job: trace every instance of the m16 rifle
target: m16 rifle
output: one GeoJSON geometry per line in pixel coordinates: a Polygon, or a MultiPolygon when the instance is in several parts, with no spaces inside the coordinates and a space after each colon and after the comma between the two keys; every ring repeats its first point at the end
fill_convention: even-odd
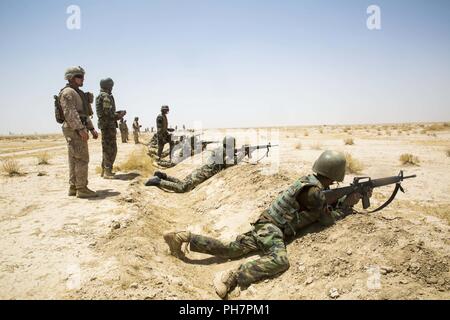
{"type": "Polygon", "coordinates": [[[254,146],[248,145],[243,145],[241,148],[235,149],[235,153],[241,152],[243,151],[246,157],[247,156],[249,157],[247,158],[252,158],[252,153],[256,150],[262,149],[266,149],[266,153],[265,156],[268,156],[271,147],[278,147],[278,145],[272,145],[270,142],[266,145],[258,145],[254,146]]]}
{"type": "Polygon", "coordinates": [[[380,211],[391,203],[399,190],[405,192],[401,184],[404,179],[415,178],[417,175],[404,176],[403,171],[398,174],[400,175],[376,179],[372,179],[369,177],[355,177],[353,182],[349,186],[331,189],[322,191],[326,198],[327,204],[334,204],[341,198],[356,192],[360,193],[362,196],[362,200],[363,208],[366,209],[370,206],[370,199],[368,193],[374,188],[395,184],[395,188],[389,199],[383,204],[374,210],[370,211],[369,213],[380,211]]]}

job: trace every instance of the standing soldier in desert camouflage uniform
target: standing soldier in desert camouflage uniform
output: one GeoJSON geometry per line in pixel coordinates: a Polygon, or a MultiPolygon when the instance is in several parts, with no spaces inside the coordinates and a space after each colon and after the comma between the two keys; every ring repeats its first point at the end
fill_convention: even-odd
{"type": "MultiPolygon", "coordinates": [[[[343,181],[345,175],[346,161],[344,154],[332,151],[325,151],[314,164],[313,168],[314,174],[302,177],[277,198],[260,216],[253,224],[252,230],[237,237],[235,241],[225,244],[216,239],[191,233],[187,231],[166,233],[164,238],[169,247],[172,254],[183,259],[185,255],[181,249],[183,244],[189,244],[191,251],[209,254],[229,259],[235,259],[250,253],[262,252],[262,256],[258,259],[244,263],[239,268],[226,271],[217,274],[213,282],[217,294],[223,299],[237,285],[244,287],[256,282],[283,272],[289,268],[285,240],[296,235],[297,232],[309,225],[318,222],[325,226],[332,225],[335,221],[353,213],[353,206],[357,204],[361,198],[361,194],[355,193],[341,199],[332,206],[327,206],[324,194],[320,191],[328,189],[334,181],[343,181]]],[[[367,195],[371,196],[371,189],[367,195]]]]}
{"type": "Polygon", "coordinates": [[[156,119],[157,131],[156,135],[158,140],[158,160],[161,160],[163,151],[165,144],[169,143],[170,148],[170,152],[169,154],[171,158],[171,152],[174,145],[172,141],[170,132],[174,132],[174,129],[170,128],[169,129],[167,115],[169,112],[169,106],[165,105],[161,107],[161,114],[158,115],[156,119]]]}
{"type": "Polygon", "coordinates": [[[169,176],[162,172],[156,171],[153,177],[148,180],[145,185],[148,186],[156,186],[173,191],[177,193],[184,193],[190,191],[200,184],[221,171],[229,167],[238,164],[245,156],[245,151],[239,151],[236,155],[235,150],[235,138],[227,136],[223,140],[223,146],[220,147],[212,151],[212,155],[208,158],[207,163],[194,171],[182,180],[169,176]]]}
{"type": "Polygon", "coordinates": [[[117,139],[116,134],[117,124],[117,120],[122,119],[126,112],[122,111],[116,112],[115,100],[112,94],[114,83],[111,78],[107,78],[100,81],[100,92],[96,99],[96,108],[98,120],[98,126],[102,134],[102,171],[101,176],[106,179],[110,179],[114,177],[114,173],[112,172],[117,153],[117,139]]]}
{"type": "Polygon", "coordinates": [[[140,128],[142,127],[139,123],[139,118],[137,117],[135,117],[134,121],[132,127],[133,125],[133,132],[134,140],[135,144],[139,144],[139,138],[140,128]]]}
{"type": "Polygon", "coordinates": [[[119,131],[120,129],[122,143],[127,143],[128,137],[128,129],[126,125],[126,119],[125,121],[122,117],[120,120],[119,127],[119,131]]]}
{"type": "Polygon", "coordinates": [[[64,120],[62,128],[68,147],[68,156],[70,175],[69,182],[70,186],[68,196],[76,196],[79,198],[84,198],[97,197],[96,193],[88,188],[88,175],[89,153],[88,147],[89,131],[90,131],[94,139],[98,139],[98,134],[95,129],[90,118],[92,112],[88,95],[78,88],[83,87],[85,71],[80,67],[71,67],[66,70],[65,74],[65,78],[68,82],[66,86],[61,90],[58,99],[64,115],[64,120]]]}

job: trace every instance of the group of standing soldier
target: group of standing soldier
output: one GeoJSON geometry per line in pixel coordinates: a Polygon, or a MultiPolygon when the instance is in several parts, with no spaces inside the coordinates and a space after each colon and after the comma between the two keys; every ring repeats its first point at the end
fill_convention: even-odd
{"type": "MultiPolygon", "coordinates": [[[[87,198],[96,197],[97,193],[88,188],[88,175],[89,153],[88,147],[89,131],[96,140],[98,135],[91,120],[93,114],[91,106],[93,102],[93,94],[84,92],[80,89],[84,83],[85,70],[80,66],[68,68],[65,73],[66,85],[55,98],[55,107],[59,108],[54,111],[58,122],[62,123],[62,130],[68,146],[69,178],[69,196],[76,196],[80,198],[87,198]]],[[[100,91],[95,101],[96,111],[98,119],[98,127],[101,131],[102,151],[101,176],[106,179],[114,178],[113,166],[117,155],[117,128],[120,129],[122,143],[128,143],[128,127],[125,119],[126,111],[117,111],[114,97],[112,93],[115,82],[110,78],[100,80],[100,91]],[[116,124],[120,119],[120,125],[116,124]]],[[[133,124],[134,143],[138,144],[140,131],[139,118],[135,117],[133,124]]]]}

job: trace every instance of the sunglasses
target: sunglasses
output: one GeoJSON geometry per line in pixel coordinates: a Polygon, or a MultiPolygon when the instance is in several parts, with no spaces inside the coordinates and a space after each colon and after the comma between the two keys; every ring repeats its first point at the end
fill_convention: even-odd
{"type": "Polygon", "coordinates": [[[84,79],[84,76],[82,75],[77,75],[75,76],[74,77],[74,78],[83,79],[84,79]]]}

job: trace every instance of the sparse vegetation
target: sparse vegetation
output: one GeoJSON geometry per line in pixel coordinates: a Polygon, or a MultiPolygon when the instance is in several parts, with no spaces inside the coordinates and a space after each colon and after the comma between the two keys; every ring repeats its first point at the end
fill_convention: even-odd
{"type": "Polygon", "coordinates": [[[131,171],[136,170],[140,171],[144,174],[152,174],[155,168],[153,164],[152,160],[146,153],[145,149],[141,148],[140,150],[133,151],[129,156],[127,160],[119,164],[120,170],[123,171],[131,171]]]}
{"type": "Polygon", "coordinates": [[[50,156],[49,155],[47,152],[40,152],[36,157],[38,161],[38,165],[48,165],[49,163],[50,156]]]}
{"type": "Polygon", "coordinates": [[[322,148],[322,144],[319,142],[315,142],[311,145],[311,149],[316,150],[321,150],[322,148]]]}
{"type": "Polygon", "coordinates": [[[447,157],[450,157],[450,149],[447,149],[446,152],[447,157]]]}
{"type": "Polygon", "coordinates": [[[344,139],[344,144],[347,145],[354,145],[354,140],[351,138],[346,138],[348,139],[344,139]]]}
{"type": "Polygon", "coordinates": [[[420,162],[418,157],[411,154],[405,153],[400,156],[400,162],[404,165],[413,165],[418,166],[420,162]]]}
{"type": "Polygon", "coordinates": [[[360,161],[356,159],[349,153],[345,153],[346,163],[346,172],[350,174],[357,174],[361,172],[362,171],[364,167],[361,161],[360,161]]]}
{"type": "Polygon", "coordinates": [[[302,144],[299,142],[295,144],[295,149],[300,150],[302,148],[302,144]]]}
{"type": "Polygon", "coordinates": [[[309,134],[307,130],[304,132],[304,136],[309,136],[309,134]]]}
{"type": "Polygon", "coordinates": [[[22,175],[21,168],[19,163],[16,159],[12,158],[8,158],[3,160],[2,161],[2,171],[8,175],[9,176],[11,176],[22,175]]]}

